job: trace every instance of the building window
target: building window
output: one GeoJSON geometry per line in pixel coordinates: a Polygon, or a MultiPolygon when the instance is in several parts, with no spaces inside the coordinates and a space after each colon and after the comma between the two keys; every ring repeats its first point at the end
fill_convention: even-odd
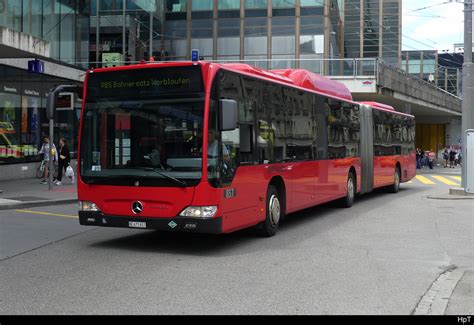
{"type": "Polygon", "coordinates": [[[192,10],[195,11],[204,10],[208,11],[212,11],[213,9],[213,0],[192,0],[192,10]]]}
{"type": "Polygon", "coordinates": [[[272,55],[295,55],[295,17],[282,17],[280,18],[273,18],[272,23],[272,55]]]}
{"type": "Polygon", "coordinates": [[[324,5],[323,0],[319,1],[320,0],[301,0],[301,7],[323,7],[324,5]]]}
{"type": "Polygon", "coordinates": [[[272,5],[273,8],[290,8],[295,7],[295,0],[273,0],[272,5]]]}
{"type": "Polygon", "coordinates": [[[245,0],[245,8],[248,9],[266,9],[267,7],[267,0],[245,0]]]}
{"type": "Polygon", "coordinates": [[[219,0],[218,3],[218,8],[219,10],[232,9],[240,9],[240,0],[219,0]]]}
{"type": "Polygon", "coordinates": [[[235,56],[239,57],[240,53],[240,19],[218,19],[218,29],[217,50],[218,56],[235,56]]]}
{"type": "Polygon", "coordinates": [[[185,58],[189,52],[187,46],[187,22],[184,20],[170,20],[165,23],[166,34],[165,37],[164,48],[168,50],[165,53],[166,60],[177,60],[185,58]]]}
{"type": "Polygon", "coordinates": [[[167,0],[166,3],[166,8],[168,12],[186,12],[187,10],[187,4],[188,0],[167,0]]]}
{"type": "Polygon", "coordinates": [[[267,36],[268,32],[267,25],[267,18],[246,18],[244,23],[245,29],[245,45],[244,43],[245,51],[245,55],[264,55],[264,58],[266,58],[267,52],[267,36]]]}

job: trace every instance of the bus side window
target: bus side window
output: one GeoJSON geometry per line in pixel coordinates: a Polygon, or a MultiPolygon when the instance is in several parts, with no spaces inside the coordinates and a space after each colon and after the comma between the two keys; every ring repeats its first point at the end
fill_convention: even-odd
{"type": "Polygon", "coordinates": [[[239,164],[253,163],[252,147],[253,139],[253,129],[252,124],[240,124],[240,137],[239,160],[239,164]]]}

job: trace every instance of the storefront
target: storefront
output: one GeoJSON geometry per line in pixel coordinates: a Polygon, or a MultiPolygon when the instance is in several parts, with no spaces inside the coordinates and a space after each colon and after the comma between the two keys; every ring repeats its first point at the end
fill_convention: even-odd
{"type": "MultiPolygon", "coordinates": [[[[49,134],[49,122],[46,118],[45,109],[48,91],[56,85],[63,84],[78,84],[69,80],[43,74],[36,74],[20,69],[0,64],[0,165],[34,162],[41,161],[41,156],[37,154],[41,147],[43,137],[49,134]]],[[[54,128],[54,143],[57,144],[62,136],[68,140],[71,153],[75,158],[77,150],[78,123],[80,112],[80,106],[77,102],[74,107],[62,109],[56,112],[54,128]]]]}

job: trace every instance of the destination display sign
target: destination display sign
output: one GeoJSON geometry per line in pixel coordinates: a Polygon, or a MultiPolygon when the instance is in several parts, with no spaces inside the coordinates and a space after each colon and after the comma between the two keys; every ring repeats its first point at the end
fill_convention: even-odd
{"type": "Polygon", "coordinates": [[[122,98],[138,98],[143,99],[162,95],[203,93],[204,89],[200,66],[189,66],[187,67],[180,67],[152,68],[132,70],[110,71],[91,73],[88,80],[88,101],[100,101],[101,99],[122,98]]]}

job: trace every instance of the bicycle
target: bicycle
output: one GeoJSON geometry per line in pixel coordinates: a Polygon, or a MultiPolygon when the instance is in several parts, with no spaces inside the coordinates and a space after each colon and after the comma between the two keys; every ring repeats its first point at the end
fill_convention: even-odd
{"type": "MultiPolygon", "coordinates": [[[[46,167],[49,167],[49,161],[47,161],[43,159],[38,167],[37,172],[36,174],[37,178],[41,179],[44,178],[45,171],[46,167]]],[[[53,165],[53,178],[56,178],[57,176],[57,170],[56,161],[53,165]]]]}

